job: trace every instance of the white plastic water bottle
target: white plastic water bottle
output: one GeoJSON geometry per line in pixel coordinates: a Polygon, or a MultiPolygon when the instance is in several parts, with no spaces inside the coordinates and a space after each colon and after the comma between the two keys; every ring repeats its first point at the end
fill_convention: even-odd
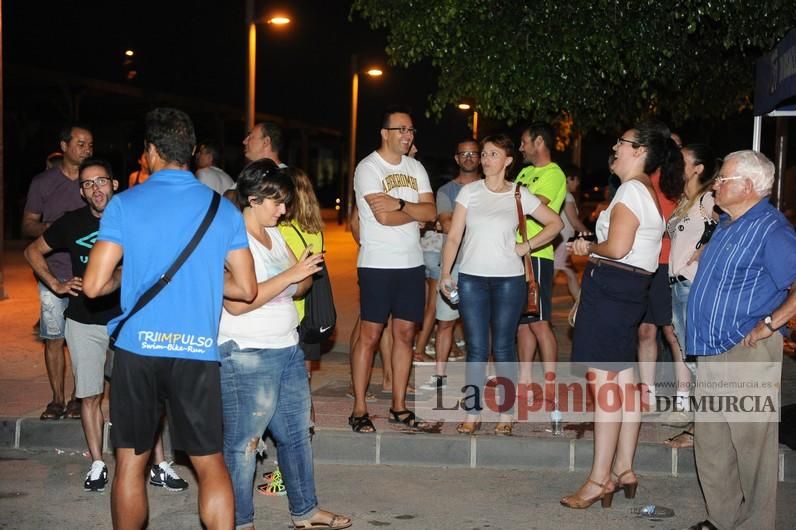
{"type": "Polygon", "coordinates": [[[563,415],[558,409],[554,409],[551,413],[550,417],[551,421],[552,434],[556,436],[563,434],[563,415]]]}
{"type": "Polygon", "coordinates": [[[455,288],[454,288],[449,291],[449,298],[450,302],[454,305],[458,305],[459,303],[459,294],[457,289],[455,288]]]}

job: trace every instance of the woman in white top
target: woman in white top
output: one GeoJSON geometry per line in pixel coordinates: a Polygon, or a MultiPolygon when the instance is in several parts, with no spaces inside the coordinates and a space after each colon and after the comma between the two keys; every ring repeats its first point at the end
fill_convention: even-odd
{"type": "MultiPolygon", "coordinates": [[[[513,162],[514,144],[507,135],[501,134],[485,138],[482,142],[481,163],[485,179],[465,185],[457,195],[451,225],[443,251],[440,281],[442,293],[448,298],[457,287],[451,277],[451,270],[458,251],[460,255],[459,262],[458,291],[460,298],[459,307],[467,343],[468,383],[482,389],[490,347],[489,339],[491,333],[491,351],[498,366],[498,372],[516,361],[515,340],[516,329],[527,298],[522,255],[551,241],[559,232],[563,225],[559,215],[542,203],[523,186],[519,187],[523,212],[544,225],[544,229],[527,243],[515,244],[518,219],[513,184],[505,178],[513,162]]],[[[472,434],[480,427],[478,411],[472,409],[457,430],[464,434],[472,434]]],[[[497,434],[510,434],[512,426],[511,413],[503,413],[496,428],[497,434]]]]}
{"type": "MultiPolygon", "coordinates": [[[[687,303],[691,285],[696,275],[699,257],[717,224],[718,216],[714,211],[714,198],[711,190],[717,166],[715,156],[711,148],[703,144],[692,144],[681,149],[685,164],[684,181],[684,192],[667,223],[667,229],[671,242],[669,258],[669,282],[672,294],[672,322],[680,349],[673,352],[677,385],[676,408],[665,421],[670,424],[690,423],[690,405],[688,401],[694,365],[685,363],[682,347],[685,343],[687,303]]],[[[693,446],[693,436],[688,430],[667,441],[670,445],[680,448],[693,446]]]]}
{"type": "Polygon", "coordinates": [[[586,378],[593,392],[595,409],[594,428],[594,458],[589,478],[575,494],[562,498],[560,503],[571,508],[586,508],[598,500],[605,506],[610,506],[615,489],[624,489],[627,498],[634,498],[638,481],[632,469],[640,425],[640,396],[634,370],[638,343],[638,327],[645,313],[652,276],[657,267],[665,225],[650,177],[656,170],[660,170],[663,178],[673,174],[682,175],[683,159],[667,127],[659,123],[645,122],[625,132],[616,142],[610,165],[611,171],[619,177],[621,184],[608,208],[599,215],[596,226],[597,243],[580,238],[571,243],[572,253],[591,256],[584,272],[580,301],[574,330],[572,361],[589,366],[586,378]]]}
{"type": "Polygon", "coordinates": [[[290,513],[297,529],[325,523],[333,528],[345,528],[351,525],[351,519],[318,509],[309,436],[310,416],[310,395],[307,374],[297,332],[298,318],[293,298],[304,293],[311,284],[311,275],[321,270],[319,264],[323,257],[321,253],[312,255],[306,250],[298,261],[283,239],[277,226],[295,192],[293,181],[270,160],[264,159],[245,166],[237,182],[238,202],[242,209],[258,283],[258,294],[251,303],[225,299],[219,331],[224,438],[224,457],[233,483],[236,528],[254,528],[253,484],[256,466],[256,449],[261,435],[268,428],[276,443],[280,467],[288,497],[290,513]]]}

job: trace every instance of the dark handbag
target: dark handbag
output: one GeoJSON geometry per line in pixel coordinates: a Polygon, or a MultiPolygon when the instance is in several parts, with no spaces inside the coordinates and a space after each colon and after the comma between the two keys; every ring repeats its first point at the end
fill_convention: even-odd
{"type": "MultiPolygon", "coordinates": [[[[304,298],[304,316],[299,325],[299,334],[301,342],[309,344],[317,344],[330,337],[334,331],[336,323],[336,311],[333,298],[333,294],[328,271],[325,262],[320,263],[321,270],[313,275],[313,283],[304,298]]],[[[308,244],[296,226],[292,224],[290,226],[294,229],[306,248],[308,244]]],[[[323,236],[321,232],[321,250],[323,250],[323,236]]]]}
{"type": "MultiPolygon", "coordinates": [[[[523,259],[527,289],[527,304],[524,313],[535,316],[539,316],[539,294],[538,285],[536,281],[532,264],[530,258],[530,252],[523,255],[523,259]]],[[[523,244],[528,241],[527,234],[526,220],[522,209],[520,189],[521,184],[517,183],[515,187],[515,199],[518,218],[518,225],[523,244]]]]}
{"type": "Polygon", "coordinates": [[[705,195],[704,192],[699,201],[699,207],[700,213],[703,219],[704,225],[703,233],[695,248],[698,249],[709,242],[713,233],[718,225],[714,219],[706,214],[702,202],[705,195]]]}
{"type": "MultiPolygon", "coordinates": [[[[192,238],[174,262],[155,284],[150,287],[137,301],[130,312],[117,324],[110,338],[110,348],[114,348],[117,339],[125,323],[152,300],[171,281],[175,274],[193,252],[211,224],[219,207],[221,196],[217,193],[213,193],[210,205],[203,219],[192,238]]],[[[113,356],[111,353],[106,360],[105,369],[105,377],[110,381],[113,365],[113,356]]]]}

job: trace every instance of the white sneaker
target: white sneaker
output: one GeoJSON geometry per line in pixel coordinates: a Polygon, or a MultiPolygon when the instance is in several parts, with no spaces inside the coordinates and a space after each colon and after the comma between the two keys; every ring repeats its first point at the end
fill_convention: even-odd
{"type": "Polygon", "coordinates": [[[430,343],[426,345],[425,350],[425,354],[432,357],[435,357],[436,355],[435,345],[430,343]]]}
{"type": "Polygon", "coordinates": [[[426,382],[419,387],[420,390],[427,391],[434,391],[441,388],[445,388],[447,385],[447,375],[432,375],[426,382]]]}
{"type": "Polygon", "coordinates": [[[92,461],[91,467],[85,478],[84,485],[84,491],[103,492],[108,481],[108,472],[106,464],[100,460],[92,461]]]}

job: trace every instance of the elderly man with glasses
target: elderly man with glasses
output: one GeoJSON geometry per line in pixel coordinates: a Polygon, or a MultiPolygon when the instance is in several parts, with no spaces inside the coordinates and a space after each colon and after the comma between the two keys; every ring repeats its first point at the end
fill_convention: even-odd
{"type": "Polygon", "coordinates": [[[729,528],[773,529],[775,525],[778,467],[778,390],[781,380],[783,337],[780,331],[796,313],[796,236],[791,224],[768,200],[774,180],[774,165],[762,154],[752,151],[738,151],[727,156],[714,185],[716,205],[724,212],[713,237],[700,258],[700,263],[688,300],[686,353],[698,357],[696,398],[697,409],[695,431],[695,453],[699,477],[706,502],[708,519],[691,527],[696,529],[729,528]]]}

